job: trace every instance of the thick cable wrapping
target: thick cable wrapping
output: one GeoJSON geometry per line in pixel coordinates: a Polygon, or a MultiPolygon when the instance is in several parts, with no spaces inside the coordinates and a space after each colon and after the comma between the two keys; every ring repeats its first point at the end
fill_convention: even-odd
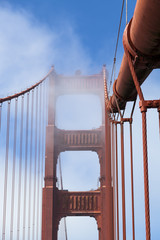
{"type": "Polygon", "coordinates": [[[8,161],[9,147],[9,143],[10,127],[10,104],[11,104],[9,100],[8,104],[7,117],[7,124],[6,141],[6,147],[5,164],[5,169],[4,186],[4,192],[3,209],[3,216],[2,233],[2,240],[5,240],[6,226],[6,212],[7,208],[6,210],[7,204],[7,194],[8,178],[8,161]]]}

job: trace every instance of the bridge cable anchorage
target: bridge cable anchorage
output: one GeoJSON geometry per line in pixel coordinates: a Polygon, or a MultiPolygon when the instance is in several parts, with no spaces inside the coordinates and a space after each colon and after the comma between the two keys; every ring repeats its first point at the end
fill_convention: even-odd
{"type": "Polygon", "coordinates": [[[32,184],[32,163],[33,155],[32,157],[33,151],[33,126],[34,110],[34,90],[32,90],[31,108],[31,123],[30,127],[31,131],[30,136],[30,153],[29,170],[29,186],[28,203],[29,206],[28,211],[28,239],[32,239],[30,238],[31,228],[31,202],[32,186],[31,188],[32,184]]]}
{"type": "Polygon", "coordinates": [[[40,202],[40,190],[39,192],[40,188],[39,190],[40,186],[40,162],[41,146],[41,119],[42,121],[41,116],[42,100],[42,85],[38,86],[40,87],[39,98],[39,121],[38,123],[39,127],[38,125],[39,131],[38,129],[39,134],[38,151],[38,179],[37,194],[37,240],[40,238],[38,238],[39,234],[39,212],[40,208],[39,210],[40,202]]]}
{"type": "MultiPolygon", "coordinates": [[[[59,156],[59,166],[60,180],[61,186],[61,190],[63,190],[63,185],[62,172],[61,159],[60,154],[59,156]]],[[[66,219],[64,216],[64,221],[65,235],[65,239],[68,240],[67,232],[67,228],[66,219]]]]}
{"type": "Polygon", "coordinates": [[[29,114],[29,96],[30,96],[28,92],[27,95],[27,110],[26,114],[27,112],[26,119],[26,124],[25,128],[26,126],[25,133],[26,131],[25,135],[26,139],[25,140],[25,167],[24,184],[24,198],[23,215],[23,240],[25,240],[26,234],[26,201],[27,187],[27,183],[28,167],[28,136],[29,114]]]}
{"type": "Polygon", "coordinates": [[[21,115],[20,132],[20,140],[19,155],[20,153],[19,162],[19,173],[18,190],[18,200],[17,205],[18,203],[17,208],[18,209],[17,216],[17,240],[19,240],[20,230],[20,226],[21,210],[21,186],[22,180],[21,182],[22,174],[22,159],[23,143],[23,127],[24,111],[24,95],[22,95],[21,104],[21,115]]]}
{"type": "Polygon", "coordinates": [[[13,240],[13,226],[14,214],[14,210],[15,194],[15,171],[16,159],[16,155],[17,139],[17,116],[18,102],[18,98],[16,98],[15,101],[15,110],[14,117],[15,115],[14,124],[14,136],[13,153],[13,157],[12,174],[12,183],[11,190],[12,188],[11,199],[11,212],[10,229],[10,240],[13,240]]]}
{"type": "Polygon", "coordinates": [[[125,0],[123,0],[122,3],[121,12],[119,24],[117,37],[115,50],[113,62],[111,76],[109,86],[108,95],[110,95],[111,85],[112,87],[112,81],[114,70],[114,69],[116,63],[116,59],[118,46],[120,33],[122,20],[124,7],[125,0]]]}
{"type": "Polygon", "coordinates": [[[140,108],[141,108],[142,120],[142,127],[143,145],[143,159],[144,177],[144,186],[145,204],[145,214],[146,232],[146,240],[150,240],[150,217],[149,198],[149,183],[148,168],[148,164],[147,139],[147,121],[146,117],[147,107],[144,103],[144,97],[135,71],[134,68],[132,61],[131,56],[128,50],[124,39],[123,42],[125,53],[126,54],[129,66],[135,87],[139,96],[141,105],[140,108]]]}
{"type": "Polygon", "coordinates": [[[7,208],[6,210],[7,204],[7,195],[8,179],[8,162],[9,148],[9,144],[10,128],[10,107],[11,103],[12,102],[8,101],[7,112],[7,124],[6,141],[6,148],[5,163],[5,167],[4,184],[4,191],[3,208],[3,216],[2,233],[2,240],[5,240],[6,228],[6,214],[7,208]]]}
{"type": "Polygon", "coordinates": [[[34,167],[34,189],[33,196],[34,194],[33,199],[33,217],[32,215],[33,219],[32,226],[33,226],[32,231],[32,240],[36,239],[35,238],[35,225],[36,225],[35,221],[35,217],[36,211],[35,213],[36,207],[36,201],[37,185],[37,149],[38,145],[37,136],[38,120],[38,103],[39,105],[38,98],[38,87],[36,88],[36,92],[35,109],[35,137],[35,149],[34,156],[35,154],[34,167]]]}

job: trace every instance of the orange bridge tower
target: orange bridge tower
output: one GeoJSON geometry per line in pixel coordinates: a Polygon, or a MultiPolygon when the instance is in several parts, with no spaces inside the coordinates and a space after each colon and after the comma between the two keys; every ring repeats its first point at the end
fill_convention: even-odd
{"type": "Polygon", "coordinates": [[[99,240],[113,240],[113,221],[114,223],[113,214],[113,191],[111,171],[111,154],[110,131],[110,124],[105,112],[104,95],[104,80],[103,71],[99,74],[87,76],[83,76],[79,74],[72,76],[57,75],[55,72],[51,74],[49,81],[48,120],[48,124],[46,130],[46,143],[45,166],[45,185],[43,189],[42,220],[42,240],[58,240],[58,228],[61,218],[69,216],[89,216],[96,219],[99,233],[99,240]],[[75,151],[93,151],[98,154],[100,167],[100,188],[92,191],[75,192],[66,190],[60,190],[56,187],[57,175],[56,170],[57,160],[60,153],[68,150],[75,151]],[[59,129],[55,126],[56,102],[58,96],[65,94],[95,94],[99,96],[102,106],[102,124],[99,128],[91,130],[63,130],[59,129]]]}

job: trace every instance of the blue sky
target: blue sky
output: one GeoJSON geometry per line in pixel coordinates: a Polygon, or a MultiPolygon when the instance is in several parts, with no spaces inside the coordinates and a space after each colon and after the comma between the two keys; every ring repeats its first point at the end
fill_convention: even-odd
{"type": "MultiPolygon", "coordinates": [[[[39,1],[32,0],[27,1],[13,0],[8,1],[2,1],[2,3],[9,3],[15,9],[25,9],[27,12],[32,14],[40,24],[45,24],[52,30],[59,28],[63,28],[66,22],[70,24],[78,35],[83,46],[88,52],[92,59],[94,63],[102,64],[109,61],[108,56],[112,59],[115,45],[115,41],[117,33],[121,7],[122,1],[110,1],[102,0],[98,2],[97,0],[76,1],[72,0],[61,0],[59,1],[55,0],[39,1]]],[[[132,1],[128,1],[128,18],[129,20],[132,16],[136,0],[132,1]]],[[[124,29],[125,19],[125,13],[124,15],[124,20],[122,26],[124,29]]]]}
{"type": "MultiPolygon", "coordinates": [[[[2,1],[1,6],[5,6],[9,5],[13,13],[22,13],[23,16],[26,16],[32,26],[36,27],[45,28],[48,34],[61,34],[63,33],[63,40],[61,39],[61,35],[59,37],[60,46],[59,47],[63,48],[62,44],[65,42],[67,46],[71,40],[71,35],[66,34],[64,31],[69,31],[68,27],[74,36],[77,38],[79,43],[82,47],[84,52],[90,60],[90,70],[96,69],[98,71],[105,62],[108,66],[112,63],[114,54],[116,38],[117,34],[120,15],[121,7],[121,1],[107,1],[103,0],[99,2],[95,0],[91,1],[90,0],[84,1],[68,1],[64,0],[60,1],[55,0],[53,1],[8,1],[4,0],[6,1],[2,1]]],[[[132,16],[136,0],[128,2],[128,18],[129,20],[132,16]]],[[[52,55],[50,62],[52,61],[55,65],[57,70],[58,71],[66,72],[64,70],[60,70],[58,65],[52,55]]],[[[121,50],[117,53],[122,57],[122,35],[121,33],[120,42],[119,41],[121,50]]],[[[122,34],[125,24],[125,11],[122,23],[122,34]]],[[[21,43],[22,45],[25,43],[21,43]]]]}
{"type": "MultiPolygon", "coordinates": [[[[113,61],[119,22],[122,1],[92,0],[45,0],[29,0],[27,1],[19,0],[1,1],[0,6],[0,80],[1,96],[15,92],[25,88],[43,77],[54,63],[57,73],[70,74],[74,74],[75,70],[82,69],[82,73],[88,73],[90,74],[100,72],[103,64],[106,64],[110,76],[113,61]]],[[[85,190],[91,187],[94,180],[94,187],[97,187],[98,167],[98,162],[95,156],[90,157],[95,160],[89,177],[88,172],[90,160],[88,154],[83,153],[79,154],[79,158],[69,151],[68,153],[62,155],[62,162],[66,161],[66,168],[63,169],[66,182],[66,187],[73,189],[77,186],[71,186],[73,182],[71,178],[67,178],[68,169],[73,175],[73,180],[76,176],[77,185],[82,190],[82,183],[85,183],[85,190]],[[80,160],[83,156],[83,161],[89,159],[86,166],[87,169],[81,169],[81,173],[74,175],[77,166],[72,164],[75,158],[80,160]],[[83,175],[83,182],[79,181],[83,175]],[[86,184],[84,175],[86,177],[86,184]]],[[[135,133],[136,137],[134,170],[138,177],[135,180],[136,191],[135,196],[137,209],[136,226],[137,239],[143,239],[144,235],[144,217],[142,177],[143,175],[140,131],[141,133],[141,121],[137,105],[135,133]]],[[[60,127],[63,122],[61,121],[65,118],[64,128],[76,127],[78,116],[81,110],[85,114],[91,110],[88,120],[89,124],[92,123],[93,127],[97,127],[102,123],[99,117],[101,110],[93,97],[94,108],[93,112],[89,100],[86,109],[81,109],[77,114],[77,119],[70,113],[63,111],[63,99],[59,99],[59,111],[57,115],[60,127]]],[[[153,156],[153,160],[149,162],[150,168],[151,183],[154,187],[157,182],[155,171],[160,167],[157,159],[159,146],[157,141],[159,141],[155,126],[157,124],[157,115],[152,113],[149,116],[149,122],[156,119],[156,124],[149,129],[151,147],[149,151],[149,156],[153,156]]],[[[157,82],[159,71],[155,71],[149,78],[144,85],[145,96],[150,99],[159,98],[159,92],[160,86],[157,82]],[[152,85],[152,91],[149,90],[152,85]]],[[[152,219],[153,239],[158,239],[159,231],[156,222],[158,222],[156,217],[159,195],[156,195],[155,186],[151,191],[152,195],[151,204],[152,208],[151,215],[152,219]]],[[[125,12],[124,12],[117,56],[116,74],[117,76],[123,54],[122,36],[125,25],[125,12]]],[[[88,235],[84,236],[79,235],[79,239],[87,240],[90,239],[97,240],[97,235],[94,239],[92,234],[95,229],[95,222],[91,222],[94,224],[89,227],[88,235]]],[[[128,1],[128,20],[132,17],[136,1],[128,1]]],[[[80,106],[84,106],[84,99],[73,99],[80,106]]],[[[87,128],[83,117],[80,123],[80,128],[87,128]]],[[[70,240],[75,239],[75,232],[70,229],[70,240]]],[[[69,226],[76,228],[76,223],[68,219],[69,226]]],[[[64,100],[64,102],[70,104],[72,99],[64,100]]],[[[128,198],[130,198],[129,186],[127,183],[128,193],[128,198]]],[[[130,237],[130,226],[128,225],[128,233],[130,237]]],[[[125,167],[129,169],[128,162],[125,167]]],[[[86,225],[85,220],[80,221],[86,225]]],[[[128,215],[129,222],[130,224],[130,215],[128,215]]],[[[63,240],[63,236],[58,240],[63,240]]],[[[129,202],[127,207],[130,208],[129,202]]]]}

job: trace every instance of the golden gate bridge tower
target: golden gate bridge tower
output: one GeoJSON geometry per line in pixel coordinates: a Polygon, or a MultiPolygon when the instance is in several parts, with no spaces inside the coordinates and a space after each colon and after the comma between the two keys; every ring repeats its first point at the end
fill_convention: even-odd
{"type": "Polygon", "coordinates": [[[99,240],[103,240],[107,235],[109,239],[113,239],[113,188],[111,176],[111,147],[109,143],[110,131],[109,125],[105,117],[104,90],[104,78],[106,69],[104,65],[102,73],[89,76],[76,75],[74,76],[67,76],[57,75],[53,72],[50,76],[49,83],[48,121],[48,125],[46,129],[46,147],[45,170],[45,187],[43,188],[42,233],[42,239],[55,240],[57,239],[58,226],[61,218],[68,216],[88,216],[96,218],[99,235],[99,240]],[[57,175],[56,172],[56,167],[59,154],[64,151],[70,151],[85,151],[89,150],[97,153],[99,158],[100,168],[100,188],[93,191],[76,192],[70,192],[66,190],[59,190],[56,186],[57,175]],[[85,94],[95,94],[99,96],[102,107],[102,125],[98,129],[90,130],[60,130],[55,126],[56,104],[57,97],[63,94],[85,94]]]}

